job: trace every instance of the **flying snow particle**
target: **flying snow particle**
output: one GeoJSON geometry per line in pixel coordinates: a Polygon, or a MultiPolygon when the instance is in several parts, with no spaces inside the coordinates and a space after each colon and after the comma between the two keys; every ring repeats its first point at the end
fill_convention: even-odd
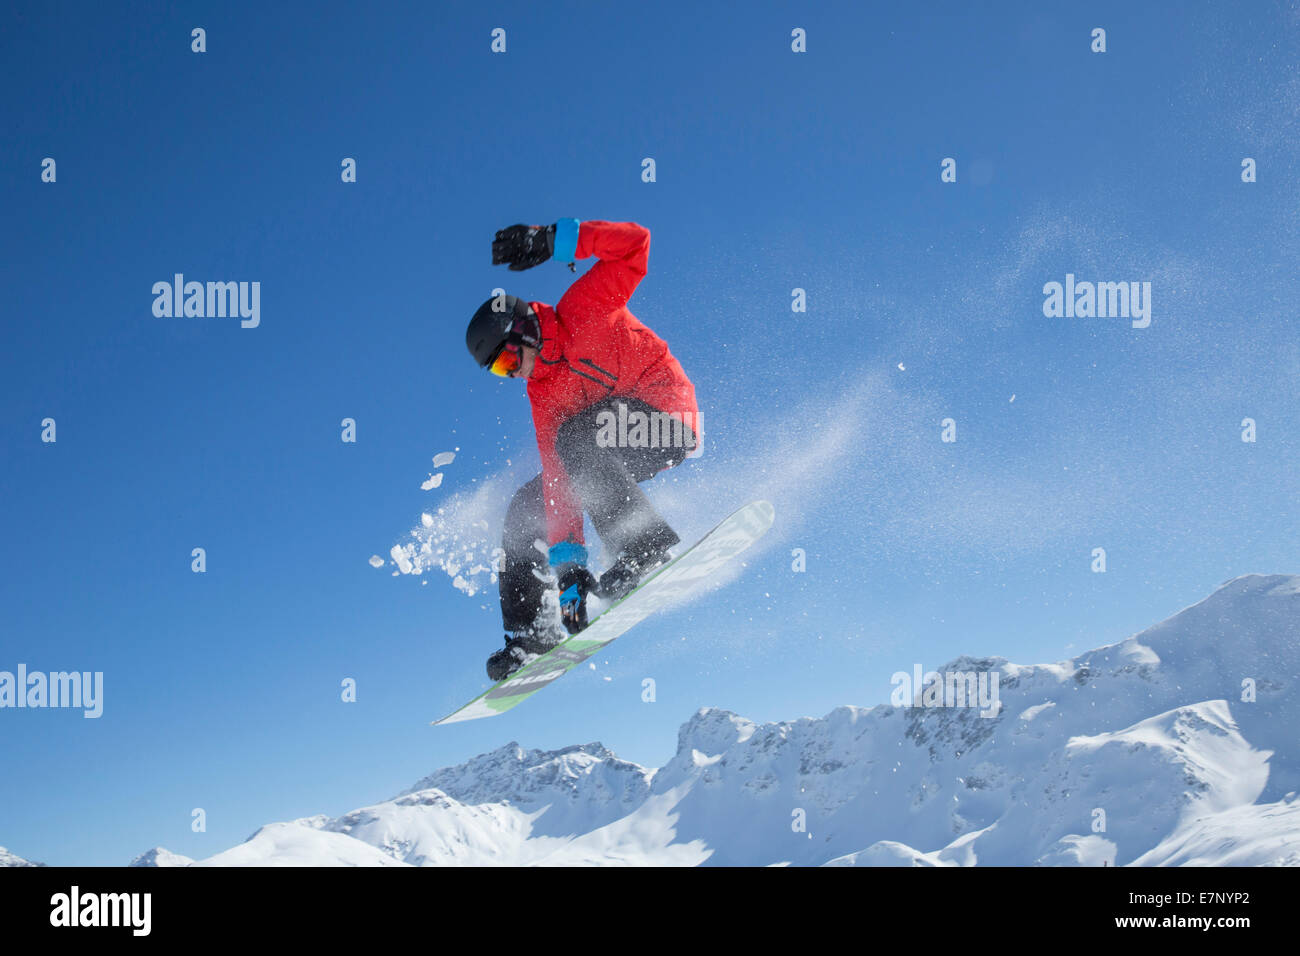
{"type": "Polygon", "coordinates": [[[434,520],[433,516],[427,513],[421,513],[421,522],[424,528],[430,528],[434,525],[434,520]]]}
{"type": "Polygon", "coordinates": [[[379,568],[384,565],[384,560],[377,555],[372,555],[369,559],[369,563],[372,567],[379,568]]]}
{"type": "Polygon", "coordinates": [[[904,367],[903,363],[900,362],[897,366],[897,368],[901,371],[905,371],[905,367],[904,367]]]}
{"type": "Polygon", "coordinates": [[[400,545],[394,545],[390,551],[390,555],[402,573],[407,574],[412,573],[413,567],[406,549],[400,545]]]}
{"type": "Polygon", "coordinates": [[[1016,396],[1014,393],[1010,398],[1009,400],[1010,402],[1014,402],[1016,396]]]}
{"type": "Polygon", "coordinates": [[[431,474],[429,478],[421,484],[421,490],[431,490],[440,486],[444,475],[440,472],[436,474],[431,474]]]}
{"type": "Polygon", "coordinates": [[[433,463],[436,468],[441,468],[453,462],[455,458],[455,452],[441,452],[434,456],[433,463]]]}

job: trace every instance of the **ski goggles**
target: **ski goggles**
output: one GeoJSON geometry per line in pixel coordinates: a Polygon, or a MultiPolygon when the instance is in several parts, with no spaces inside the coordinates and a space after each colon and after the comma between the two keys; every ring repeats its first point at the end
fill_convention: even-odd
{"type": "Polygon", "coordinates": [[[506,342],[489,363],[488,368],[491,373],[500,377],[509,377],[522,366],[522,353],[519,345],[511,342],[506,342]]]}

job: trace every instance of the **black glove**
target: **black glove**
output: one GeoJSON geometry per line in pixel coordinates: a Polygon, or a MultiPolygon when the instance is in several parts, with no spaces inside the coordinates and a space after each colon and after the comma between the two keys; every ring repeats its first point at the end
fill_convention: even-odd
{"type": "Polygon", "coordinates": [[[497,231],[492,246],[493,264],[509,264],[510,271],[522,271],[540,264],[551,258],[554,248],[555,225],[545,226],[531,226],[518,224],[497,231]]]}
{"type": "Polygon", "coordinates": [[[562,620],[566,629],[572,635],[584,629],[588,623],[586,604],[586,595],[596,587],[596,580],[587,568],[579,564],[570,564],[559,573],[558,582],[562,620]]]}

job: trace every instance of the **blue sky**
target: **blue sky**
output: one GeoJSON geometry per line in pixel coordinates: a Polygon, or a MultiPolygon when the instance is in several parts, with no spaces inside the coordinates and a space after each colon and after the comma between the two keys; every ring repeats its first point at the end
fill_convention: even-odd
{"type": "Polygon", "coordinates": [[[381,801],[433,770],[512,741],[543,749],[598,739],[625,758],[658,767],[672,754],[676,728],[702,705],[773,721],[886,701],[891,673],[974,653],[1034,664],[1128,637],[1245,572],[1297,572],[1297,402],[1297,6],[1278,2],[1226,8],[1183,2],[901,6],[498,4],[265,5],[11,4],[0,32],[0,273],[5,291],[0,484],[0,669],[104,671],[104,717],[57,710],[0,710],[0,845],[52,864],[121,864],[154,844],[202,858],[242,840],[260,824],[381,801]],[[519,275],[489,266],[496,228],[563,217],[638,221],[653,230],[650,269],[630,308],[668,341],[696,385],[709,438],[705,456],[649,486],[671,523],[694,535],[759,493],[777,504],[777,527],[730,585],[635,630],[600,660],[504,718],[435,729],[427,725],[484,689],[483,660],[501,641],[493,594],[464,595],[439,571],[416,578],[370,567],[430,511],[531,476],[538,464],[522,387],[483,376],[463,349],[464,322],[495,286],[553,304],[573,277],[556,262],[519,275]],[[262,322],[153,316],[151,286],[179,271],[191,279],[260,281],[262,322]],[[1152,322],[1044,318],[1042,285],[1065,278],[1152,282],[1152,322]],[[421,491],[435,452],[456,449],[441,488],[421,491]],[[339,182],[342,158],[357,159],[358,182],[339,182]],[[1107,29],[1107,53],[1090,53],[1090,30],[1107,29]],[[342,678],[358,681],[358,703],[339,701],[342,678]],[[807,29],[808,53],[790,52],[792,28],[807,29]],[[189,52],[194,26],[207,29],[207,53],[189,52]],[[939,182],[944,157],[958,160],[958,182],[939,182]],[[490,53],[492,28],[506,28],[507,53],[490,53]],[[1090,572],[1092,548],[1107,549],[1107,573],[1090,572]],[[791,313],[792,288],[807,289],[808,312],[791,313]],[[207,573],[190,572],[193,547],[207,549],[207,573]],[[358,442],[340,442],[342,418],[357,420],[358,442]],[[57,183],[40,182],[42,158],[57,160],[57,183]],[[57,444],[40,442],[43,418],[57,420],[57,444]],[[1257,420],[1258,442],[1240,441],[1242,418],[1257,420]],[[1257,160],[1258,182],[1241,182],[1242,158],[1257,160]],[[945,417],[957,420],[958,442],[939,441],[945,417]],[[656,159],[657,182],[641,182],[642,158],[656,159]],[[791,571],[792,549],[807,550],[807,572],[791,571]],[[194,807],[206,810],[207,832],[190,831],[194,807]],[[656,679],[657,701],[641,701],[643,678],[656,679]]]}

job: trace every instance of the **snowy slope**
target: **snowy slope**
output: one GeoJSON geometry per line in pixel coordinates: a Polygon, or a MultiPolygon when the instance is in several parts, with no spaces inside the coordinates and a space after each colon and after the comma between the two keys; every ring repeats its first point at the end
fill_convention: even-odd
{"type": "Polygon", "coordinates": [[[243,844],[191,865],[200,866],[401,866],[407,865],[378,848],[340,834],[323,831],[300,821],[264,825],[243,844]]]}
{"type": "Polygon", "coordinates": [[[155,847],[137,857],[127,865],[131,867],[180,867],[187,866],[194,862],[192,858],[171,852],[162,847],[155,847]]]}
{"type": "Polygon", "coordinates": [[[421,780],[405,794],[332,820],[322,817],[264,827],[245,843],[196,865],[616,864],[1055,865],[1300,864],[1300,759],[1295,728],[1300,725],[1300,577],[1251,575],[1230,581],[1208,598],[1132,638],[1056,664],[1018,667],[1001,659],[959,659],[941,670],[996,670],[1000,677],[1000,711],[983,718],[977,708],[840,707],[825,717],[759,725],[723,710],[702,709],[680,729],[676,756],[657,772],[621,760],[597,743],[545,752],[507,746],[421,780]],[[1254,681],[1256,700],[1243,702],[1243,681],[1254,681]]]}
{"type": "Polygon", "coordinates": [[[44,866],[44,864],[30,861],[14,854],[0,845],[0,867],[35,867],[44,866]]]}

